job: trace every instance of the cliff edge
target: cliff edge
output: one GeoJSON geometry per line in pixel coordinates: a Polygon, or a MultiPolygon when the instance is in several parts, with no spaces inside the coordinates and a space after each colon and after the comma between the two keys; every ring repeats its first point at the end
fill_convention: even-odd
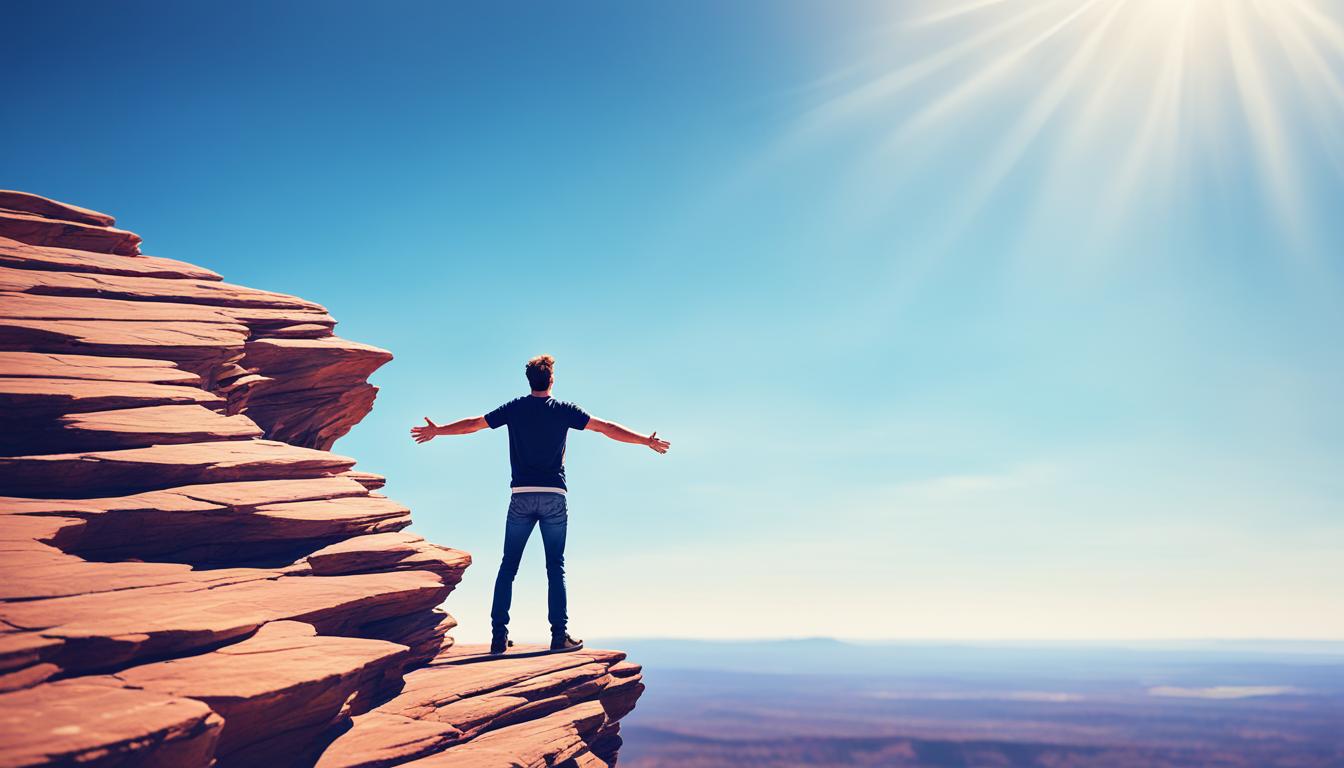
{"type": "Polygon", "coordinates": [[[228,284],[207,268],[139,253],[140,236],[117,228],[111,216],[25,193],[0,190],[0,559],[0,766],[317,766],[324,768],[395,766],[606,766],[617,760],[619,721],[643,691],[639,667],[612,650],[488,660],[480,647],[453,647],[453,618],[439,608],[471,562],[470,556],[406,532],[410,511],[378,492],[383,478],[353,469],[355,462],[328,449],[372,408],[376,390],[366,379],[392,355],[333,335],[335,322],[322,306],[295,297],[228,284]]]}

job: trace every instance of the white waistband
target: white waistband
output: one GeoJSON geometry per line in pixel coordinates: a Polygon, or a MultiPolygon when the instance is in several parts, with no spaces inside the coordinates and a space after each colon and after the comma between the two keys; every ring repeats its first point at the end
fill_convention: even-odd
{"type": "Polygon", "coordinates": [[[526,486],[520,487],[513,487],[510,492],[514,494],[521,493],[532,493],[536,492],[547,493],[557,493],[561,495],[566,495],[566,490],[561,488],[549,487],[526,486]]]}

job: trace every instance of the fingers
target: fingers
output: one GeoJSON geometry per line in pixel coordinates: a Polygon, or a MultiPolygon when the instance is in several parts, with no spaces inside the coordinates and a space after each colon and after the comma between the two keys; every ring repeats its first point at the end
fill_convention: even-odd
{"type": "Polygon", "coordinates": [[[667,441],[657,438],[657,432],[655,431],[649,435],[645,444],[652,449],[661,454],[666,453],[671,444],[667,441]]]}

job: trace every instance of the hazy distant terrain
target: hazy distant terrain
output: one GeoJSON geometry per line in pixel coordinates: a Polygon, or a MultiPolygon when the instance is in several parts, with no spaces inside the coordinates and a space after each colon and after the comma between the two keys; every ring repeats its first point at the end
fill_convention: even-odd
{"type": "Polygon", "coordinates": [[[1336,644],[1151,644],[1126,647],[896,644],[855,645],[826,640],[728,643],[612,640],[645,666],[648,690],[635,713],[623,722],[621,764],[630,768],[738,766],[1006,766],[1138,768],[1145,766],[1344,767],[1344,646],[1336,644]]]}

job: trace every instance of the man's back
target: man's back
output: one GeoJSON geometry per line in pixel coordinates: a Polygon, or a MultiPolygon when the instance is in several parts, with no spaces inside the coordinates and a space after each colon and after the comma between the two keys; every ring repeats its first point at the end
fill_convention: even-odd
{"type": "Polygon", "coordinates": [[[614,422],[592,418],[578,406],[550,397],[555,359],[547,354],[531,358],[524,369],[532,394],[509,401],[484,416],[468,417],[440,427],[425,416],[425,425],[412,428],[412,437],[421,444],[439,435],[468,434],[484,429],[508,425],[512,474],[512,493],[507,517],[503,557],[496,580],[491,612],[492,628],[491,654],[501,654],[511,646],[507,631],[513,584],[527,540],[534,526],[539,525],[545,549],[548,584],[548,617],[552,633],[551,650],[573,650],[583,645],[568,633],[567,596],[564,580],[564,552],[567,533],[567,510],[564,459],[568,429],[595,431],[619,442],[643,445],[662,455],[671,447],[655,433],[645,436],[614,422]]]}
{"type": "Polygon", "coordinates": [[[492,429],[507,425],[509,429],[510,459],[512,471],[511,488],[528,487],[566,489],[564,467],[563,463],[568,429],[583,430],[588,424],[590,416],[576,405],[547,396],[526,395],[511,400],[485,415],[486,422],[492,429]]]}

